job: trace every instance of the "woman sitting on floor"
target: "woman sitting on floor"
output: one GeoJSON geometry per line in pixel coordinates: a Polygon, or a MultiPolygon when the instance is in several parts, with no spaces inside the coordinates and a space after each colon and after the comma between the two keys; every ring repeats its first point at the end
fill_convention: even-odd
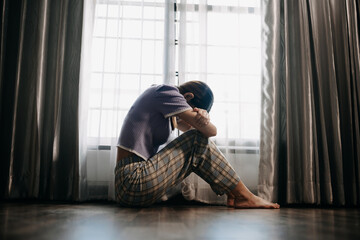
{"type": "Polygon", "coordinates": [[[209,138],[217,134],[217,129],[210,121],[209,112],[213,104],[213,94],[211,90],[205,83],[198,81],[189,81],[177,87],[168,85],[156,85],[152,86],[139,96],[129,111],[124,121],[118,142],[117,162],[115,172],[116,201],[124,206],[148,206],[160,200],[166,193],[170,189],[179,183],[193,171],[208,183],[217,195],[228,194],[227,206],[238,208],[279,208],[278,204],[271,203],[252,194],[242,182],[239,177],[220,151],[209,138]],[[185,132],[158,152],[158,148],[167,141],[171,132],[175,127],[185,132]]]}

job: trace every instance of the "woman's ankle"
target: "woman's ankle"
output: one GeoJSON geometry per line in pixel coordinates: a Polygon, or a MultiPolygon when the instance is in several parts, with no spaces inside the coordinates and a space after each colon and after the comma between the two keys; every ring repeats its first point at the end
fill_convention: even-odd
{"type": "Polygon", "coordinates": [[[239,181],[239,182],[236,186],[229,194],[230,194],[235,197],[233,198],[240,199],[248,199],[254,196],[256,196],[241,182],[243,181],[239,181]]]}
{"type": "Polygon", "coordinates": [[[227,206],[230,207],[234,207],[235,205],[235,197],[232,193],[228,193],[227,196],[227,206]]]}

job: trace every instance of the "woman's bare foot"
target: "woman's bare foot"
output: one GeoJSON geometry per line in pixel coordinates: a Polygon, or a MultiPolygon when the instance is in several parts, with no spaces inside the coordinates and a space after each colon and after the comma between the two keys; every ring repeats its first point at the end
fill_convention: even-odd
{"type": "Polygon", "coordinates": [[[276,209],[280,208],[280,205],[278,204],[269,202],[257,196],[253,195],[253,196],[247,199],[235,198],[234,205],[235,208],[257,208],[272,209],[276,209]]]}
{"type": "Polygon", "coordinates": [[[259,208],[272,209],[276,209],[280,208],[280,205],[265,200],[251,193],[244,184],[240,181],[233,191],[229,193],[228,194],[227,206],[229,207],[242,208],[259,208]]]}

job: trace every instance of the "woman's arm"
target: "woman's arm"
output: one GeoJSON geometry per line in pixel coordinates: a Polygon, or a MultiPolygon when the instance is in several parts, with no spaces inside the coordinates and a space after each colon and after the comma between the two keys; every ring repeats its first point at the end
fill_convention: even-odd
{"type": "Polygon", "coordinates": [[[184,121],[188,124],[202,133],[207,137],[209,137],[216,136],[217,132],[217,130],[215,126],[210,122],[210,119],[208,114],[205,110],[197,108],[192,109],[194,110],[188,110],[177,115],[182,121],[184,121]]]}
{"type": "Polygon", "coordinates": [[[190,125],[186,122],[178,117],[177,118],[177,127],[180,131],[185,132],[191,129],[193,127],[190,125]]]}

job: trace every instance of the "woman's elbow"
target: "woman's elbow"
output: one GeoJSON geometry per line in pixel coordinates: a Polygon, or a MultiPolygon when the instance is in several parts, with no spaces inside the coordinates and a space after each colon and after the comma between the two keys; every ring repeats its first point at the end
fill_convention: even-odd
{"type": "Polygon", "coordinates": [[[213,137],[217,135],[217,128],[215,127],[214,129],[211,137],[213,137]]]}
{"type": "Polygon", "coordinates": [[[214,126],[213,126],[206,132],[205,136],[206,134],[206,137],[213,137],[217,135],[217,128],[214,126]]]}

